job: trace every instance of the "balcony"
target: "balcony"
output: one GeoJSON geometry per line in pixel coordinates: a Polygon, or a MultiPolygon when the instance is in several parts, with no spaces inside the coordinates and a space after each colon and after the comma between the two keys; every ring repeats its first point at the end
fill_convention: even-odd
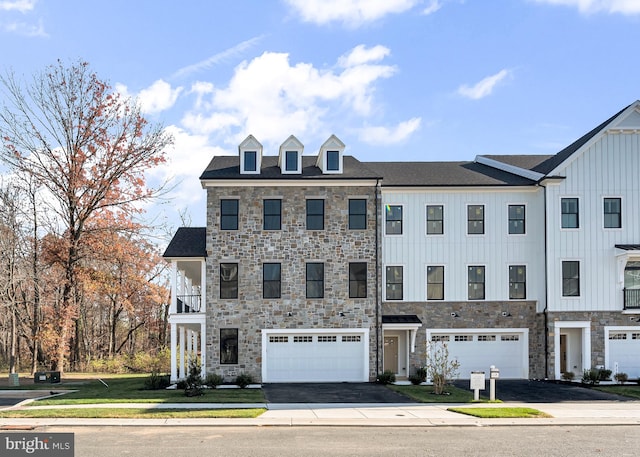
{"type": "Polygon", "coordinates": [[[627,289],[623,289],[624,305],[624,310],[632,310],[636,309],[640,310],[640,288],[634,289],[627,289]]]}
{"type": "Polygon", "coordinates": [[[178,314],[189,313],[199,313],[201,310],[201,294],[195,295],[178,295],[176,298],[176,309],[178,314]]]}

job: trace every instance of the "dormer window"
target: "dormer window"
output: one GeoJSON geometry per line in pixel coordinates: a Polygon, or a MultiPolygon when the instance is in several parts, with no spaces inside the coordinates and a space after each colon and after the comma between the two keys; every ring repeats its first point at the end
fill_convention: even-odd
{"type": "Polygon", "coordinates": [[[302,174],[302,157],[304,146],[295,136],[291,135],[280,147],[278,163],[282,174],[302,174]]]}
{"type": "Polygon", "coordinates": [[[294,172],[298,170],[298,151],[286,151],[285,154],[285,170],[288,172],[294,172]]]}
{"type": "Polygon", "coordinates": [[[257,168],[257,156],[256,151],[245,151],[244,154],[244,171],[249,172],[255,172],[257,168]]]}
{"type": "Polygon", "coordinates": [[[262,157],[262,146],[251,134],[239,145],[240,169],[240,174],[260,174],[262,157]]]}
{"type": "Polygon", "coordinates": [[[343,156],[345,145],[333,134],[320,148],[316,164],[317,167],[320,168],[323,174],[343,174],[343,156]]]}
{"type": "Polygon", "coordinates": [[[327,151],[327,171],[339,171],[340,167],[340,155],[339,151],[327,151]]]}

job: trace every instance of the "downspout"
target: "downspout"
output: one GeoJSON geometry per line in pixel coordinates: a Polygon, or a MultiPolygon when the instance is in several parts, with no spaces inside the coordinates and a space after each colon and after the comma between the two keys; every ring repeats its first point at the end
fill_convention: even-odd
{"type": "Polygon", "coordinates": [[[549,340],[548,317],[549,290],[548,283],[548,230],[547,217],[548,219],[547,210],[547,187],[543,185],[544,193],[544,273],[545,295],[545,306],[543,311],[544,321],[544,326],[545,370],[545,379],[549,379],[549,340]]]}
{"type": "Polygon", "coordinates": [[[380,179],[376,178],[375,201],[375,276],[375,288],[376,292],[375,295],[376,305],[375,309],[376,313],[376,357],[375,361],[376,379],[380,371],[379,364],[380,338],[381,323],[380,320],[380,302],[379,279],[379,230],[380,226],[379,221],[379,200],[378,193],[380,189],[380,179]]]}

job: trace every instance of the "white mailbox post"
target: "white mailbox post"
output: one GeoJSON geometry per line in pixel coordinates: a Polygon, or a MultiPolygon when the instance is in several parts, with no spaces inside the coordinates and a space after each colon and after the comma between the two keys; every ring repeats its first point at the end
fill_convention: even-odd
{"type": "Polygon", "coordinates": [[[499,377],[499,369],[492,365],[490,368],[490,401],[495,401],[496,397],[495,393],[496,393],[495,385],[496,381],[499,377]]]}
{"type": "Polygon", "coordinates": [[[471,372],[470,379],[470,389],[474,391],[474,400],[477,401],[479,400],[479,390],[485,390],[485,372],[471,372]]]}

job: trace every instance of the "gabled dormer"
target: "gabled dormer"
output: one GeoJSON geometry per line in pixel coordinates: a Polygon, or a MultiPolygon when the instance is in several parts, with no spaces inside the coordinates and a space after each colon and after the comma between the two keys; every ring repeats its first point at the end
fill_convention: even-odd
{"type": "Polygon", "coordinates": [[[304,146],[295,136],[291,135],[280,147],[279,152],[279,159],[278,163],[282,174],[302,174],[302,157],[304,146]]]}
{"type": "Polygon", "coordinates": [[[262,158],[263,146],[251,134],[239,145],[240,169],[240,174],[260,174],[262,158]]]}
{"type": "Polygon", "coordinates": [[[325,141],[320,148],[316,164],[317,167],[320,168],[323,174],[343,174],[343,157],[345,146],[345,144],[334,135],[331,135],[328,140],[325,141]]]}

